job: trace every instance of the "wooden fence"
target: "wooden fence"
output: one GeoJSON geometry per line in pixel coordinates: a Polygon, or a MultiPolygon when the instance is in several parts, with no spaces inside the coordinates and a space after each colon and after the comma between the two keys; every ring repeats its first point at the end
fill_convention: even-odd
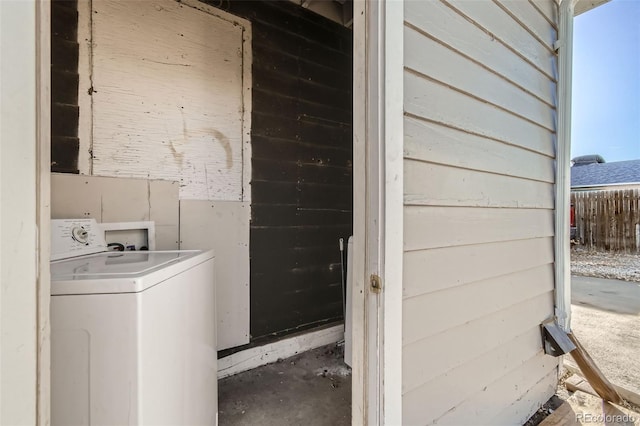
{"type": "Polygon", "coordinates": [[[615,251],[636,252],[640,251],[640,192],[636,189],[628,189],[626,190],[594,191],[572,192],[571,201],[575,209],[576,237],[580,244],[586,247],[615,251]]]}

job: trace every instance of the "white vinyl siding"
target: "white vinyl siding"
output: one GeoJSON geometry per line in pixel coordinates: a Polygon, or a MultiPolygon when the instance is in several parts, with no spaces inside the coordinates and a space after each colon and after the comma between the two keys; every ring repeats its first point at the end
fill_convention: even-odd
{"type": "Polygon", "coordinates": [[[553,315],[554,267],[554,174],[557,58],[552,47],[557,37],[557,4],[551,0],[459,1],[410,1],[405,1],[404,58],[404,237],[403,286],[403,423],[408,425],[437,424],[521,424],[554,393],[557,376],[557,360],[543,354],[539,325],[553,315]]]}

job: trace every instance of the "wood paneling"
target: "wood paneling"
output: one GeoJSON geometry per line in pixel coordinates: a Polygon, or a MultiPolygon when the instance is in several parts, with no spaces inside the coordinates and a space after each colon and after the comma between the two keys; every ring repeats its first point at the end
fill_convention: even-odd
{"type": "MultiPolygon", "coordinates": [[[[552,293],[546,293],[499,311],[410,344],[403,346],[403,364],[412,368],[403,371],[404,394],[421,389],[428,389],[433,380],[446,375],[451,371],[471,363],[480,356],[495,350],[508,351],[511,346],[513,351],[519,346],[516,342],[519,336],[528,335],[526,342],[533,343],[538,347],[531,350],[530,356],[542,351],[539,323],[546,318],[547,313],[553,306],[552,293]],[[514,342],[512,347],[509,342],[514,342]]],[[[517,362],[522,363],[527,358],[520,358],[517,362]]],[[[464,380],[457,386],[464,387],[464,380]]],[[[483,386],[490,384],[486,382],[483,386]]]]}
{"type": "Polygon", "coordinates": [[[242,201],[243,187],[243,27],[226,20],[171,0],[125,3],[105,0],[93,3],[93,106],[93,174],[105,176],[145,177],[180,181],[180,199],[242,201]]]}
{"type": "Polygon", "coordinates": [[[431,120],[440,123],[474,134],[498,140],[536,152],[550,156],[554,155],[553,136],[552,131],[466,94],[408,71],[405,75],[405,109],[406,113],[431,120]]]}
{"type": "MultiPolygon", "coordinates": [[[[522,57],[534,67],[544,73],[549,78],[555,81],[555,60],[556,56],[551,46],[540,42],[528,30],[535,27],[531,17],[524,26],[506,13],[498,6],[499,2],[472,2],[461,0],[446,0],[449,6],[453,8],[464,16],[473,20],[474,24],[492,35],[496,41],[503,44],[522,57]]],[[[547,25],[547,30],[552,30],[551,26],[547,25]]]]}
{"type": "Polygon", "coordinates": [[[550,183],[554,182],[554,171],[553,164],[547,156],[532,152],[523,150],[518,147],[471,134],[432,122],[410,117],[405,117],[405,132],[404,155],[406,159],[420,160],[429,162],[454,166],[465,169],[484,171],[502,175],[518,177],[550,183]],[[465,155],[459,154],[465,151],[465,155]]]}
{"type": "Polygon", "coordinates": [[[526,421],[530,415],[539,409],[541,402],[545,402],[556,392],[557,386],[558,368],[556,359],[539,351],[536,355],[522,363],[494,382],[476,387],[476,393],[467,400],[458,405],[459,409],[448,413],[435,420],[439,423],[466,426],[474,426],[479,424],[506,425],[519,424],[526,421]],[[501,400],[506,402],[505,394],[510,396],[511,404],[507,404],[506,411],[501,400]],[[474,409],[475,416],[471,418],[463,413],[474,409]],[[497,417],[496,422],[491,421],[497,417]]]}
{"type": "Polygon", "coordinates": [[[215,275],[217,314],[217,345],[219,351],[249,343],[249,217],[249,203],[213,201],[180,200],[180,249],[213,249],[215,257],[215,275]]]}
{"type": "Polygon", "coordinates": [[[423,294],[513,273],[553,262],[553,239],[550,237],[459,246],[406,252],[404,256],[404,280],[403,289],[405,299],[423,294]],[[465,267],[452,267],[452,258],[454,266],[461,258],[465,267]]]}
{"type": "Polygon", "coordinates": [[[636,253],[640,250],[640,236],[638,232],[640,225],[640,192],[636,189],[618,190],[578,191],[571,193],[571,202],[575,210],[576,238],[580,244],[588,247],[614,251],[620,251],[636,253]]]}
{"type": "Polygon", "coordinates": [[[471,60],[460,55],[444,45],[409,27],[405,27],[405,48],[414,51],[421,51],[421,55],[408,55],[404,66],[443,84],[448,85],[488,103],[495,105],[511,113],[516,114],[541,126],[553,130],[554,126],[554,118],[553,111],[549,105],[506,80],[492,71],[471,60]],[[435,62],[432,58],[439,58],[435,62]]]}
{"type": "Polygon", "coordinates": [[[531,299],[541,294],[553,291],[553,264],[547,264],[535,268],[476,282],[469,284],[412,298],[405,299],[403,307],[403,321],[409,324],[422,324],[422,327],[408,327],[403,334],[403,340],[405,344],[423,339],[437,333],[507,308],[523,301],[531,299]],[[462,301],[473,301],[473,303],[462,303],[462,301]]]}
{"type": "Polygon", "coordinates": [[[553,315],[554,265],[554,169],[556,113],[556,58],[552,45],[558,34],[541,8],[551,16],[553,5],[511,1],[478,2],[443,0],[425,2],[405,1],[405,94],[403,320],[403,422],[409,424],[495,424],[521,424],[553,393],[558,361],[543,354],[539,324],[553,315]]]}
{"type": "Polygon", "coordinates": [[[405,251],[473,244],[482,244],[486,243],[553,236],[553,211],[541,209],[527,209],[523,208],[505,209],[500,208],[440,207],[406,206],[405,211],[405,251]]]}
{"type": "Polygon", "coordinates": [[[405,205],[428,206],[426,205],[440,206],[526,208],[536,208],[549,209],[554,207],[553,192],[554,188],[553,184],[506,176],[485,172],[472,171],[460,168],[411,160],[406,160],[404,166],[405,181],[404,198],[405,205]]]}
{"type": "Polygon", "coordinates": [[[252,142],[251,275],[251,338],[291,332],[342,318],[342,310],[338,240],[352,234],[352,130],[351,67],[352,35],[350,30],[288,2],[231,1],[225,4],[226,10],[251,21],[252,26],[253,78],[252,142]]]}
{"type": "Polygon", "coordinates": [[[53,0],[51,4],[51,171],[56,172],[78,173],[78,167],[78,80],[78,54],[77,31],[78,25],[77,0],[53,0]]]}
{"type": "Polygon", "coordinates": [[[423,2],[419,1],[407,1],[405,5],[405,15],[406,23],[413,26],[443,44],[462,55],[475,61],[515,84],[519,87],[530,92],[550,105],[555,105],[556,93],[555,82],[544,73],[516,54],[505,45],[497,42],[491,34],[470,23],[468,19],[440,1],[423,2]],[[455,37],[450,36],[455,33],[455,37]]]}
{"type": "Polygon", "coordinates": [[[55,173],[51,175],[51,217],[55,219],[91,217],[100,222],[119,222],[154,221],[156,225],[156,250],[177,250],[178,246],[178,182],[71,175],[73,174],[55,173]]]}

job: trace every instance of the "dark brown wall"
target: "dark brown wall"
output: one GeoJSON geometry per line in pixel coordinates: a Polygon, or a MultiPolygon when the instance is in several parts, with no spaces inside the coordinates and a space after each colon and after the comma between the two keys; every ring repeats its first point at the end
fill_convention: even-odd
{"type": "Polygon", "coordinates": [[[78,155],[78,54],[77,32],[78,24],[76,0],[54,0],[51,4],[51,106],[51,171],[77,173],[78,155]]]}
{"type": "Polygon", "coordinates": [[[342,318],[340,254],[337,241],[341,236],[346,240],[352,231],[352,31],[286,1],[276,2],[231,1],[223,4],[223,9],[252,21],[253,87],[252,133],[252,214],[250,247],[251,261],[251,338],[295,331],[342,318]]]}

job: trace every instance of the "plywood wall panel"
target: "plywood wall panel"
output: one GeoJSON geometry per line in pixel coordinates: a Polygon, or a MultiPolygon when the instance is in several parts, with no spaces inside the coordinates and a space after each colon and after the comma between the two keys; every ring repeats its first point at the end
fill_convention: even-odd
{"type": "Polygon", "coordinates": [[[241,27],[212,15],[171,0],[156,0],[141,2],[102,1],[93,3],[93,112],[93,171],[97,175],[139,177],[180,181],[181,199],[226,200],[242,201],[243,193],[243,77],[243,31],[241,27]]]}
{"type": "Polygon", "coordinates": [[[180,200],[180,249],[213,249],[215,257],[215,279],[218,322],[217,331],[218,350],[221,350],[249,343],[249,218],[250,212],[248,203],[232,202],[218,202],[187,200],[180,200]]]}

